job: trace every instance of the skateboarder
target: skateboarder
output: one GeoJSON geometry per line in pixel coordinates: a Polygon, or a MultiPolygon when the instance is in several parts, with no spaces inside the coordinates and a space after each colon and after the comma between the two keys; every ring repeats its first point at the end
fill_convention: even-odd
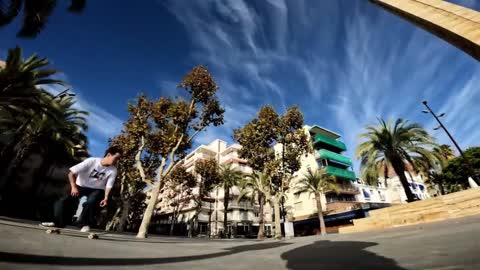
{"type": "Polygon", "coordinates": [[[54,206],[54,222],[43,222],[41,226],[63,228],[71,221],[74,213],[78,207],[79,199],[86,195],[87,199],[83,206],[83,210],[76,224],[82,226],[81,231],[88,232],[91,226],[95,225],[95,216],[98,209],[107,205],[110,191],[114,184],[117,173],[116,164],[121,157],[121,150],[116,147],[111,147],[107,149],[103,158],[88,158],[76,165],[70,168],[68,177],[71,188],[70,193],[57,201],[54,206]]]}

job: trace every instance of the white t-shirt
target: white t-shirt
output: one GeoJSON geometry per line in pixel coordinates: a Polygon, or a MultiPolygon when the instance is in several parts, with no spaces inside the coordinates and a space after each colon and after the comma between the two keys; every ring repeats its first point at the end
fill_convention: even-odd
{"type": "Polygon", "coordinates": [[[70,168],[70,171],[74,173],[77,177],[76,179],[76,183],[78,186],[98,189],[112,188],[117,174],[117,170],[115,166],[105,166],[101,165],[101,158],[88,158],[80,163],[70,168]]]}

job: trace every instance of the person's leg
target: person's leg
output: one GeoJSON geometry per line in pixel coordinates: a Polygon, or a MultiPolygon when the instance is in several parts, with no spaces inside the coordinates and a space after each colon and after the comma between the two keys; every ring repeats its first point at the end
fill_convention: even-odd
{"type": "Polygon", "coordinates": [[[83,205],[83,209],[79,219],[79,225],[88,226],[92,227],[96,225],[96,221],[95,216],[99,207],[100,201],[103,199],[104,195],[104,191],[99,189],[89,189],[88,192],[87,199],[83,205]]]}
{"type": "Polygon", "coordinates": [[[62,227],[64,227],[71,222],[71,220],[74,214],[75,209],[78,207],[78,203],[79,197],[73,197],[69,194],[59,199],[54,205],[54,223],[56,227],[64,228],[62,227]]]}

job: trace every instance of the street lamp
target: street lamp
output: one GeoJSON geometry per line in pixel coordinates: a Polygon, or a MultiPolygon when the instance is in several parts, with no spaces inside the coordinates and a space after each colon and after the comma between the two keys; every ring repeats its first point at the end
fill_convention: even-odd
{"type": "Polygon", "coordinates": [[[68,88],[64,90],[53,97],[53,99],[59,98],[61,99],[67,96],[70,97],[72,97],[76,95],[73,93],[68,93],[68,91],[72,89],[68,88]]]}
{"type": "Polygon", "coordinates": [[[438,115],[435,114],[429,106],[426,100],[422,101],[423,105],[424,104],[427,109],[428,110],[422,110],[422,112],[428,114],[428,113],[432,114],[434,118],[435,118],[439,125],[438,127],[434,128],[434,130],[438,130],[438,129],[442,128],[454,144],[457,149],[464,160],[467,167],[469,171],[469,173],[473,179],[477,180],[477,178],[472,169],[471,165],[469,161],[465,156],[462,150],[453,137],[447,129],[440,120],[441,117],[445,116],[445,112],[438,115]]]}
{"type": "MultiPolygon", "coordinates": [[[[68,91],[71,89],[69,88],[66,89],[54,96],[53,96],[52,100],[54,100],[58,98],[62,99],[62,98],[67,96],[72,97],[76,95],[72,93],[68,93],[68,91]]],[[[32,122],[35,116],[36,115],[33,115],[24,123],[17,129],[17,133],[22,133],[24,129],[25,128],[32,122]]],[[[42,108],[44,111],[45,113],[45,109],[43,106],[42,108]]]]}

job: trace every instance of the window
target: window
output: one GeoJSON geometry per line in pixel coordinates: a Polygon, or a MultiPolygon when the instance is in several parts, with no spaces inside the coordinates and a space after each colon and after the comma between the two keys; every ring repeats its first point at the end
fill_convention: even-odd
{"type": "Polygon", "coordinates": [[[324,168],[322,167],[328,166],[328,164],[327,160],[323,159],[322,159],[318,161],[317,164],[319,168],[324,168]]]}
{"type": "Polygon", "coordinates": [[[259,217],[259,212],[256,212],[254,213],[255,217],[259,217]]]}
{"type": "Polygon", "coordinates": [[[208,231],[208,224],[206,223],[199,223],[199,230],[200,234],[206,234],[208,231]]]}
{"type": "Polygon", "coordinates": [[[248,211],[240,211],[240,219],[243,220],[248,220],[248,211]]]}
{"type": "Polygon", "coordinates": [[[294,193],[294,198],[295,200],[299,200],[300,198],[300,192],[296,192],[298,193],[294,193]]]}
{"type": "Polygon", "coordinates": [[[378,194],[381,201],[385,201],[386,199],[383,193],[379,191],[378,190],[378,194]]]}
{"type": "Polygon", "coordinates": [[[370,194],[366,189],[362,189],[363,197],[364,195],[365,200],[370,200],[370,194]]]}
{"type": "MultiPolygon", "coordinates": [[[[355,197],[354,195],[344,194],[327,194],[326,197],[327,203],[339,202],[348,201],[355,201],[355,197]]],[[[315,202],[315,206],[316,206],[316,202],[314,201],[315,202]]]]}

